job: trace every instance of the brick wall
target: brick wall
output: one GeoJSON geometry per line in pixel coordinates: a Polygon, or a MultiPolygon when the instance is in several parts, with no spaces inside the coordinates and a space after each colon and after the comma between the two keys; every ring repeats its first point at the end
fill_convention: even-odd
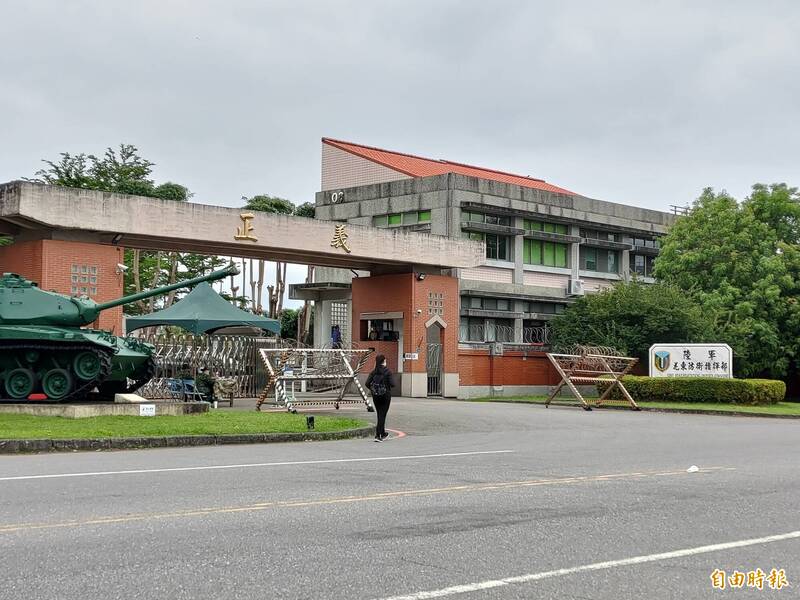
{"type": "MultiPolygon", "coordinates": [[[[17,273],[39,284],[42,289],[69,295],[75,295],[72,290],[74,286],[85,287],[90,297],[99,303],[117,298],[123,295],[122,275],[115,272],[117,263],[123,263],[123,248],[78,242],[55,240],[39,240],[17,243],[0,249],[0,271],[17,273]],[[96,267],[97,273],[72,273],[72,265],[96,267]],[[95,283],[80,281],[84,275],[97,278],[95,283]],[[76,283],[71,279],[75,274],[79,278],[76,283]],[[90,293],[93,287],[97,287],[96,294],[90,293]]],[[[111,331],[119,335],[123,333],[122,318],[122,307],[104,311],[93,326],[111,331]]]]}
{"type": "Polygon", "coordinates": [[[530,353],[507,351],[501,356],[491,357],[487,349],[468,349],[460,348],[458,352],[458,368],[461,386],[516,386],[555,385],[561,380],[544,353],[530,353]]]}
{"type": "Polygon", "coordinates": [[[322,168],[321,189],[324,191],[386,182],[411,178],[405,174],[327,144],[323,142],[322,147],[322,168]]]}

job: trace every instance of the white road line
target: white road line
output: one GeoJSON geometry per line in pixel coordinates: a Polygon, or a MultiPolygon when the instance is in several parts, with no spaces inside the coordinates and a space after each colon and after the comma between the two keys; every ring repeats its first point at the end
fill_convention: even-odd
{"type": "Polygon", "coordinates": [[[455,457],[513,453],[513,450],[496,450],[494,451],[480,451],[418,455],[333,459],[298,461],[217,465],[148,469],[88,472],[14,476],[0,477],[0,481],[9,481],[62,478],[101,476],[154,473],[171,472],[252,468],[286,466],[367,462],[391,461],[455,457]]]}
{"type": "Polygon", "coordinates": [[[574,567],[480,582],[453,586],[436,590],[419,592],[385,598],[382,600],[423,600],[473,592],[516,584],[527,583],[544,579],[569,575],[582,572],[595,571],[677,558],[743,547],[770,543],[800,538],[800,530],[782,534],[684,549],[667,552],[596,563],[574,567]]]}

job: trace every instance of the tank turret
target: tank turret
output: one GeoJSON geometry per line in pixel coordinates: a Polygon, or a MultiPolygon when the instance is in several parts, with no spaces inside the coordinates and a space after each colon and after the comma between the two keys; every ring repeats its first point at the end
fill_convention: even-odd
{"type": "Polygon", "coordinates": [[[205,281],[215,281],[238,273],[238,269],[233,265],[202,276],[102,303],[98,303],[87,297],[73,297],[43,290],[34,283],[17,274],[5,273],[0,280],[0,325],[48,325],[62,327],[81,327],[96,321],[100,313],[104,310],[135,302],[155,296],[162,295],[181,288],[190,287],[205,281]]]}

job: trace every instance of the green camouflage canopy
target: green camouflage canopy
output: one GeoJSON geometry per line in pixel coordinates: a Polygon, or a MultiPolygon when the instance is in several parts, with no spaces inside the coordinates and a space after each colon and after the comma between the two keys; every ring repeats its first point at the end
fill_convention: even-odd
{"type": "Polygon", "coordinates": [[[207,283],[203,282],[198,285],[184,298],[168,308],[150,314],[130,317],[126,318],[126,332],[146,327],[163,326],[176,326],[196,334],[208,334],[222,328],[233,327],[253,327],[277,334],[281,333],[279,321],[247,312],[237,308],[223,298],[207,283]]]}

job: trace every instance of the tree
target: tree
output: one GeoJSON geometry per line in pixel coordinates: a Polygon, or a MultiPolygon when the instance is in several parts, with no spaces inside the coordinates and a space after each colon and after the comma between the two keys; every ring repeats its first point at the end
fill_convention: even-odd
{"type": "MultiPolygon", "coordinates": [[[[246,203],[243,209],[262,212],[292,215],[295,211],[295,205],[288,200],[263,194],[246,199],[246,203]]],[[[276,277],[274,286],[268,286],[268,317],[277,319],[283,309],[283,299],[286,281],[286,273],[287,267],[286,263],[276,262],[276,277]]],[[[259,278],[256,282],[254,278],[251,287],[258,292],[258,298],[251,298],[254,310],[262,305],[262,291],[264,271],[264,261],[258,261],[259,278]]],[[[253,268],[251,263],[251,278],[253,268]]]]}
{"type": "Polygon", "coordinates": [[[627,355],[637,357],[646,362],[649,347],[654,343],[683,343],[706,341],[708,334],[707,321],[699,305],[682,290],[676,286],[663,283],[645,284],[635,280],[628,282],[619,282],[609,289],[582,297],[552,321],[553,344],[558,351],[566,351],[576,344],[602,345],[612,347],[627,355]]]}
{"type": "Polygon", "coordinates": [[[717,341],[728,343],[734,349],[736,373],[743,376],[761,375],[780,378],[797,371],[800,342],[800,199],[797,189],[781,184],[768,186],[758,184],[741,204],[725,192],[715,193],[710,187],[703,192],[687,215],[679,218],[663,241],[660,254],[655,263],[655,277],[679,286],[693,296],[709,317],[717,341]]]}
{"type": "Polygon", "coordinates": [[[281,328],[280,333],[280,337],[284,339],[294,339],[297,337],[298,315],[298,311],[293,309],[283,309],[279,315],[280,326],[281,328]]]}
{"type": "Polygon", "coordinates": [[[306,202],[297,206],[294,211],[295,216],[298,216],[308,218],[315,218],[315,204],[308,202],[306,202]]]}
{"type": "MultiPolygon", "coordinates": [[[[186,186],[171,182],[156,185],[151,178],[154,163],[140,156],[137,148],[129,144],[120,144],[118,149],[107,148],[103,155],[61,153],[58,161],[42,160],[47,167],[36,172],[34,181],[55,185],[138,195],[182,202],[188,201],[192,195],[186,186]]],[[[148,288],[174,283],[179,278],[198,276],[222,265],[225,261],[215,257],[206,257],[192,254],[152,252],[126,248],[124,261],[128,269],[125,273],[123,287],[125,294],[136,293],[148,288]]],[[[129,314],[139,314],[153,311],[161,305],[170,306],[175,299],[175,291],[163,299],[155,298],[126,306],[125,311],[129,314]]]]}
{"type": "Polygon", "coordinates": [[[290,215],[294,213],[295,207],[290,201],[279,197],[275,197],[264,194],[254,196],[246,200],[246,205],[242,208],[249,210],[271,213],[285,214],[290,215]]]}

